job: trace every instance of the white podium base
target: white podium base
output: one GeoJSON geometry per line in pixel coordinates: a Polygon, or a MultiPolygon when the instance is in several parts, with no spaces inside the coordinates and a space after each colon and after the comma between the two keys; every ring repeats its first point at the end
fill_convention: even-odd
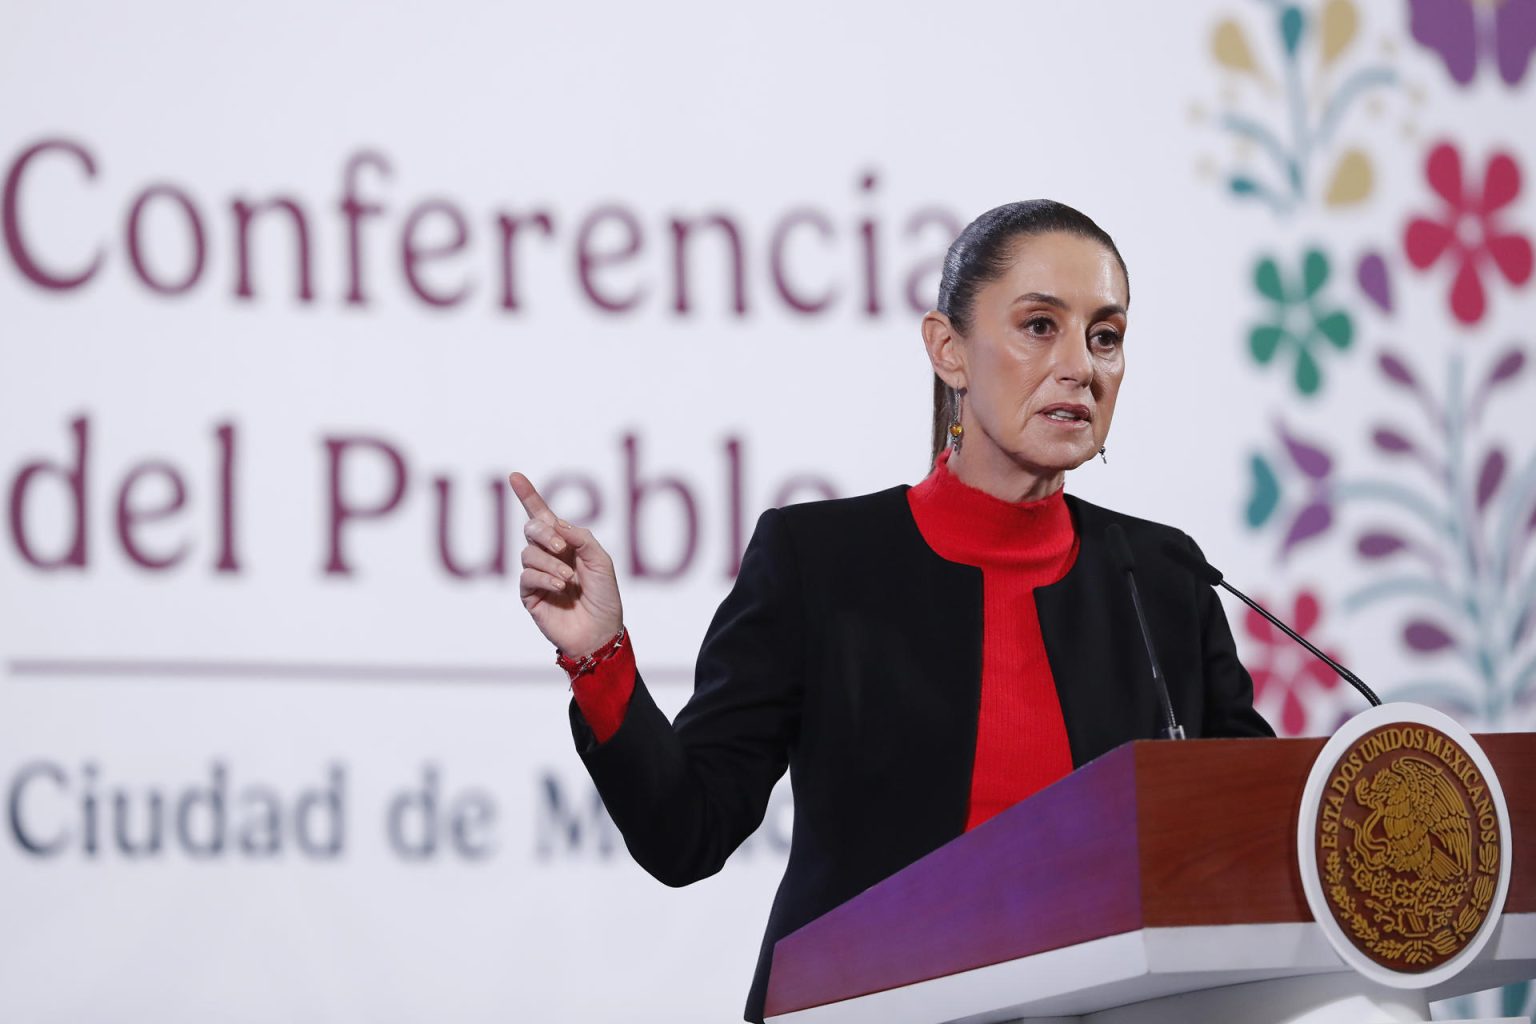
{"type": "MultiPolygon", "coordinates": [[[[1239,1021],[1245,1024],[1395,1024],[1430,1021],[1429,1003],[1423,992],[1373,986],[1349,975],[1277,979],[1179,994],[1078,1016],[1018,1018],[1008,1024],[1226,1024],[1239,1021]]],[[[1475,1021],[1440,1022],[1444,1024],[1530,1024],[1529,1018],[1501,1018],[1475,1021]]]]}
{"type": "Polygon", "coordinates": [[[1240,1021],[1244,1024],[1398,1024],[1430,1021],[1429,1002],[1423,991],[1395,989],[1371,984],[1349,973],[1276,979],[1182,993],[1073,1017],[1017,1018],[1017,1024],[1225,1024],[1240,1021]]]}
{"type": "Polygon", "coordinates": [[[770,1017],[769,1024],[1003,1024],[1025,1020],[1031,1024],[1277,1024],[1381,1024],[1429,1020],[1428,1002],[1536,976],[1536,914],[1506,914],[1480,957],[1456,978],[1427,990],[1397,990],[1371,984],[1346,966],[1314,923],[1144,929],[909,985],[770,1017]]]}

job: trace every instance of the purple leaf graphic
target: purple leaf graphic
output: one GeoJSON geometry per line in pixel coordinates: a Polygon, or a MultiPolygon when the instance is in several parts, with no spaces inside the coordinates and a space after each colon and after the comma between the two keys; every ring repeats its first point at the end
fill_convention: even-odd
{"type": "Polygon", "coordinates": [[[1525,355],[1520,349],[1514,349],[1507,353],[1495,364],[1484,384],[1484,391],[1488,390],[1511,379],[1520,373],[1525,363],[1525,355]]]}
{"type": "Polygon", "coordinates": [[[1372,431],[1372,442],[1382,451],[1395,454],[1416,452],[1416,447],[1408,438],[1394,430],[1382,427],[1372,431]]]}
{"type": "Polygon", "coordinates": [[[1519,375],[1525,363],[1525,354],[1520,349],[1513,349],[1499,359],[1481,385],[1468,402],[1469,409],[1473,423],[1479,420],[1488,397],[1492,391],[1519,375]]]}
{"type": "Polygon", "coordinates": [[[1516,85],[1522,80],[1536,50],[1536,7],[1527,0],[1523,3],[1517,0],[1497,6],[1493,13],[1493,32],[1495,53],[1500,76],[1508,85],[1516,85]]]}
{"type": "Polygon", "coordinates": [[[1526,609],[1512,633],[1511,647],[1518,647],[1525,639],[1530,632],[1532,624],[1536,621],[1536,607],[1526,609]]]}
{"type": "Polygon", "coordinates": [[[1406,548],[1407,544],[1402,538],[1388,532],[1372,532],[1361,535],[1357,542],[1357,550],[1362,557],[1369,559],[1380,559],[1406,548]]]}
{"type": "Polygon", "coordinates": [[[1327,530],[1332,522],[1332,509],[1325,501],[1317,500],[1308,504],[1301,509],[1293,520],[1282,545],[1282,555],[1286,555],[1296,545],[1327,530]]]}
{"type": "Polygon", "coordinates": [[[1536,605],[1531,605],[1514,625],[1514,630],[1510,637],[1510,648],[1517,648],[1525,642],[1525,637],[1530,636],[1531,623],[1536,623],[1536,605]]]}
{"type": "Polygon", "coordinates": [[[1371,250],[1362,257],[1357,267],[1357,280],[1364,294],[1382,311],[1390,313],[1392,308],[1391,289],[1386,264],[1380,253],[1371,250]]]}
{"type": "Polygon", "coordinates": [[[1479,472],[1476,495],[1476,504],[1479,511],[1483,510],[1496,492],[1502,480],[1506,467],[1506,457],[1501,449],[1493,448],[1486,456],[1479,472]]]}
{"type": "Polygon", "coordinates": [[[1378,358],[1378,365],[1384,375],[1390,380],[1411,390],[1419,391],[1420,387],[1416,378],[1405,362],[1393,354],[1383,351],[1378,358]]]}
{"type": "Polygon", "coordinates": [[[1435,623],[1424,620],[1413,620],[1406,625],[1403,632],[1403,639],[1412,650],[1426,653],[1441,650],[1454,645],[1454,640],[1447,631],[1435,623]]]}
{"type": "Polygon", "coordinates": [[[1327,453],[1320,448],[1302,441],[1288,433],[1282,425],[1278,429],[1292,461],[1303,474],[1315,480],[1325,479],[1331,471],[1332,462],[1327,453]]]}

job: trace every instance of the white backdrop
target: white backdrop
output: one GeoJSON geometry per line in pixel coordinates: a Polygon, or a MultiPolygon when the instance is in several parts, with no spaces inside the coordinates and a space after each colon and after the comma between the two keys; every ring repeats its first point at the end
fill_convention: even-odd
{"type": "MultiPolygon", "coordinates": [[[[1371,458],[1370,426],[1404,409],[1377,369],[1380,348],[1404,352],[1437,383],[1457,359],[1475,376],[1529,342],[1531,287],[1484,266],[1488,310],[1470,325],[1447,309],[1448,270],[1412,268],[1403,251],[1404,222],[1437,207],[1422,166],[1432,143],[1452,137],[1473,179],[1498,149],[1532,166],[1531,93],[1484,70],[1464,89],[1410,32],[1411,4],[1358,3],[1348,40],[1312,6],[1299,47],[1322,47],[1288,86],[1272,43],[1274,4],[782,4],[761,18],[722,5],[501,5],[455,1],[426,8],[358,3],[1,5],[0,78],[6,245],[0,264],[0,477],[9,517],[0,553],[0,777],[8,814],[0,841],[0,1020],[53,1021],[737,1020],[790,826],[788,800],[718,878],[673,892],[634,868],[598,809],[567,735],[564,680],[515,596],[522,516],[500,482],[515,468],[551,490],[562,515],[591,524],[616,557],[641,667],[669,710],[686,699],[694,651],[758,511],[768,505],[918,481],[925,472],[930,378],[916,328],[957,227],[998,202],[1047,195],[1081,207],[1114,234],[1132,271],[1129,370],[1105,464],[1085,465],[1067,484],[1083,497],[1188,529],[1218,565],[1289,612],[1302,591],[1324,603],[1324,637],[1384,691],[1430,664],[1457,680],[1477,666],[1468,643],[1426,652],[1402,641],[1403,606],[1352,605],[1348,593],[1373,578],[1340,525],[1281,553],[1273,523],[1252,525],[1253,453],[1275,450],[1277,424],[1328,448],[1339,466],[1371,458]],[[1315,144],[1316,178],[1285,202],[1260,202],[1225,183],[1266,153],[1222,125],[1231,111],[1277,109],[1289,87],[1327,97],[1352,65],[1387,67],[1392,79],[1341,116],[1339,138],[1370,157],[1363,195],[1337,144],[1315,144]],[[1280,363],[1256,363],[1247,336],[1267,310],[1251,281],[1266,254],[1293,276],[1309,246],[1332,256],[1331,301],[1352,310],[1352,345],[1322,354],[1325,386],[1302,394],[1280,363]],[[1356,258],[1386,251],[1391,310],[1361,298],[1356,258]]],[[[1502,697],[1454,705],[1477,727],[1530,725],[1528,628],[1511,621],[1502,697]]],[[[1532,450],[1529,375],[1515,375],[1476,421],[1479,436],[1507,438],[1509,493],[1532,450]]],[[[1357,701],[1320,686],[1306,692],[1306,731],[1324,731],[1357,701]]],[[[1509,226],[1530,232],[1524,198],[1509,206],[1509,226]]],[[[1262,695],[1277,723],[1284,689],[1262,695]]]]}

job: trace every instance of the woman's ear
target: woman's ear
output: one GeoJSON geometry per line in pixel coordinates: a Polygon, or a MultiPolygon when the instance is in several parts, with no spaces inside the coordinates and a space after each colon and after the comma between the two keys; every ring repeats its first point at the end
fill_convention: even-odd
{"type": "Polygon", "coordinates": [[[967,378],[961,337],[955,329],[947,315],[936,310],[930,310],[921,321],[921,330],[925,347],[934,373],[952,389],[958,390],[967,387],[967,378]]]}

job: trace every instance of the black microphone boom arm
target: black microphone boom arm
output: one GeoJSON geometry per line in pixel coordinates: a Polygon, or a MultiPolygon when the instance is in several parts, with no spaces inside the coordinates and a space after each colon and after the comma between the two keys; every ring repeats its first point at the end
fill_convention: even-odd
{"type": "Polygon", "coordinates": [[[1226,582],[1222,573],[1192,550],[1186,550],[1168,542],[1163,547],[1164,553],[1172,560],[1188,569],[1198,578],[1211,585],[1223,587],[1319,659],[1331,667],[1337,674],[1361,693],[1372,706],[1379,706],[1382,702],[1372,689],[1351,671],[1330,657],[1251,598],[1226,582]]]}

